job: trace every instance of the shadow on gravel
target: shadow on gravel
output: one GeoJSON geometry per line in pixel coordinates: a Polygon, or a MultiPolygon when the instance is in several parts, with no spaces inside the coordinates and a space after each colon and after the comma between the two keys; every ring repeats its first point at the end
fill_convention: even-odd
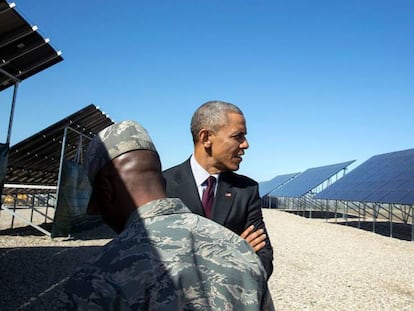
{"type": "Polygon", "coordinates": [[[408,241],[412,241],[412,231],[413,229],[411,224],[398,223],[394,222],[384,221],[379,221],[375,222],[369,221],[357,221],[358,217],[354,215],[348,215],[341,213],[314,211],[290,211],[286,210],[285,212],[308,218],[315,219],[328,219],[330,223],[337,220],[336,224],[347,226],[372,232],[385,236],[408,241]],[[348,221],[343,220],[348,217],[348,221]]]}
{"type": "Polygon", "coordinates": [[[358,227],[358,221],[351,221],[346,222],[338,222],[337,224],[348,226],[368,231],[376,233],[385,236],[390,237],[392,231],[392,238],[409,241],[413,240],[412,239],[412,227],[410,224],[396,223],[395,222],[391,223],[387,221],[375,222],[371,222],[363,221],[359,222],[359,228],[358,227]]]}
{"type": "MultiPolygon", "coordinates": [[[[2,230],[0,230],[0,236],[45,236],[45,234],[31,226],[27,226],[14,228],[10,228],[2,230]]],[[[51,232],[52,228],[52,223],[45,223],[38,225],[38,226],[45,230],[49,232],[51,232]]]]}
{"type": "MultiPolygon", "coordinates": [[[[86,227],[81,228],[77,228],[69,238],[73,240],[83,240],[106,239],[110,239],[114,237],[115,233],[106,225],[101,222],[96,222],[98,223],[90,224],[86,227]]],[[[45,236],[45,234],[31,226],[30,225],[22,227],[5,229],[0,231],[0,236],[45,236]]],[[[37,226],[49,232],[53,231],[52,230],[52,223],[44,223],[37,226]]]]}
{"type": "Polygon", "coordinates": [[[100,250],[102,246],[88,246],[86,247],[51,247],[5,248],[0,248],[0,309],[4,311],[9,310],[52,310],[51,304],[56,298],[62,286],[63,281],[68,276],[81,264],[97,254],[100,250]]]}
{"type": "MultiPolygon", "coordinates": [[[[304,217],[309,218],[320,219],[335,218],[340,219],[345,218],[346,214],[336,212],[336,217],[334,212],[316,211],[295,211],[287,210],[284,212],[286,212],[304,217]]],[[[348,218],[357,218],[357,217],[352,215],[348,215],[348,218]]]]}

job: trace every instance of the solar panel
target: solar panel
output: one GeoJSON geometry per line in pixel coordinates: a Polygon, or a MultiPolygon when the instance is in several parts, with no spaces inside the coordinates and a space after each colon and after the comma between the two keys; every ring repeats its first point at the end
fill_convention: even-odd
{"type": "MultiPolygon", "coordinates": [[[[70,127],[78,131],[68,131],[66,138],[65,159],[74,159],[77,152],[77,147],[80,142],[78,132],[84,135],[88,137],[92,137],[99,131],[113,123],[113,121],[97,107],[91,104],[66,117],[37,133],[10,147],[8,163],[8,168],[5,182],[14,184],[18,183],[22,184],[53,185],[57,184],[64,131],[65,127],[70,127]]],[[[83,144],[89,143],[89,139],[84,139],[83,144]]]]}
{"type": "Polygon", "coordinates": [[[405,150],[378,155],[372,157],[345,176],[324,190],[317,194],[314,198],[319,199],[326,199],[352,201],[383,203],[408,204],[414,204],[414,149],[405,150]]]}
{"type": "Polygon", "coordinates": [[[259,183],[259,193],[260,197],[262,197],[268,194],[272,191],[289,181],[293,178],[299,174],[300,173],[290,173],[292,174],[279,175],[268,181],[262,182],[259,183]]]}
{"type": "Polygon", "coordinates": [[[27,78],[34,75],[51,66],[62,61],[61,51],[56,51],[50,43],[49,39],[45,38],[41,35],[36,26],[31,26],[21,14],[15,10],[15,3],[9,3],[3,0],[0,0],[0,53],[1,57],[0,72],[0,91],[12,86],[18,81],[22,81],[27,78]]]}
{"type": "Polygon", "coordinates": [[[302,196],[321,184],[328,179],[336,174],[340,171],[346,168],[356,160],[335,164],[319,167],[309,169],[300,174],[291,181],[287,183],[281,187],[275,190],[270,193],[271,196],[286,197],[295,197],[297,198],[302,196]]]}

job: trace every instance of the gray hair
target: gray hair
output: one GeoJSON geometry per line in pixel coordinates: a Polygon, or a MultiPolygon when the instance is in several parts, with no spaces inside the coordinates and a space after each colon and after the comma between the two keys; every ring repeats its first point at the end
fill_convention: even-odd
{"type": "Polygon", "coordinates": [[[191,120],[191,132],[194,144],[198,139],[198,134],[201,129],[206,129],[214,131],[217,131],[228,122],[228,113],[232,112],[238,114],[243,115],[242,111],[235,105],[227,102],[215,100],[213,101],[209,101],[201,105],[194,113],[191,120]]]}

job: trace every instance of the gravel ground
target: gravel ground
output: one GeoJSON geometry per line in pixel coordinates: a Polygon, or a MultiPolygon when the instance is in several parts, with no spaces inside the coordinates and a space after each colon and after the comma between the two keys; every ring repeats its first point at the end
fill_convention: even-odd
{"type": "Polygon", "coordinates": [[[354,228],[326,222],[320,219],[309,219],[281,211],[264,209],[263,213],[274,249],[274,262],[275,270],[269,281],[273,299],[278,310],[414,310],[414,242],[401,240],[387,237],[367,231],[354,228]]]}
{"type": "MultiPolygon", "coordinates": [[[[274,262],[275,270],[269,281],[269,285],[275,305],[278,310],[414,310],[414,242],[387,237],[367,231],[325,222],[320,219],[310,219],[277,210],[264,209],[263,213],[274,249],[274,262]]],[[[12,236],[10,231],[0,231],[0,310],[50,310],[50,305],[65,279],[74,268],[98,252],[100,246],[108,242],[113,235],[105,225],[76,235],[69,239],[52,239],[37,235],[31,230],[16,231],[21,236],[12,236]]]]}

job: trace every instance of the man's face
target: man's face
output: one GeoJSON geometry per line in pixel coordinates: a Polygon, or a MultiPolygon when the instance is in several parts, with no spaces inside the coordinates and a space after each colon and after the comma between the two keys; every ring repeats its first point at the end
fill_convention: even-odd
{"type": "Polygon", "coordinates": [[[210,137],[211,145],[211,155],[215,161],[214,165],[220,172],[229,171],[234,171],[238,170],[244,154],[244,150],[248,148],[249,146],[246,136],[247,132],[244,116],[237,113],[228,113],[228,123],[218,131],[213,133],[210,137]]]}

